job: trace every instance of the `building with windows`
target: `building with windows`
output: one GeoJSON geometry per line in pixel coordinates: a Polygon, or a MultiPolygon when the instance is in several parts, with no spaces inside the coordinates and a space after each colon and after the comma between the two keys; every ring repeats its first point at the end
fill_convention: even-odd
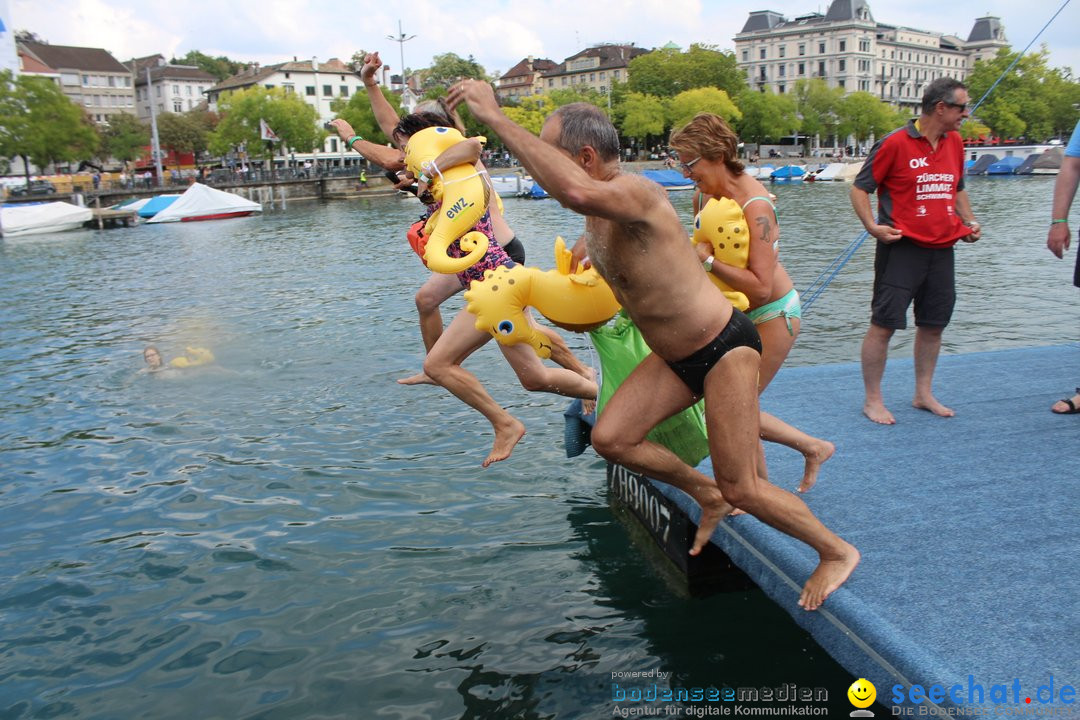
{"type": "Polygon", "coordinates": [[[155,114],[167,112],[180,113],[195,109],[206,100],[205,94],[217,81],[213,75],[195,66],[168,64],[163,55],[157,54],[152,56],[134,59],[126,63],[134,77],[137,116],[148,123],[151,118],[151,103],[155,114]]]}
{"type": "Polygon", "coordinates": [[[496,94],[500,100],[511,99],[518,99],[543,92],[542,72],[554,70],[558,65],[553,61],[545,58],[535,58],[530,56],[523,59],[496,80],[496,94]]]}
{"type": "Polygon", "coordinates": [[[99,124],[107,124],[110,116],[119,113],[134,114],[134,89],[130,70],[104,49],[54,45],[37,42],[19,42],[18,46],[20,51],[39,63],[59,73],[60,86],[65,95],[84,108],[90,117],[99,124]]]}
{"type": "MultiPolygon", "coordinates": [[[[365,93],[362,80],[351,68],[337,58],[332,58],[324,63],[319,63],[316,58],[299,62],[295,57],[292,62],[287,62],[265,66],[254,64],[239,73],[212,86],[206,92],[210,110],[217,112],[217,103],[223,93],[248,88],[258,85],[268,89],[281,88],[288,93],[297,94],[316,109],[321,124],[336,117],[330,106],[334,100],[341,99],[347,102],[356,92],[365,93]]],[[[337,153],[342,151],[337,135],[332,135],[327,138],[323,148],[325,152],[337,153]]]]}
{"type": "Polygon", "coordinates": [[[541,72],[540,84],[540,92],[585,86],[606,95],[614,82],[626,82],[629,77],[628,64],[634,58],[649,51],[630,44],[605,44],[586,49],[568,58],[562,63],[549,70],[541,72]]]}
{"type": "Polygon", "coordinates": [[[809,13],[790,20],[773,11],[753,11],[734,40],[737,65],[746,72],[749,87],[781,93],[790,92],[797,80],[818,78],[849,93],[858,91],[869,92],[885,101],[913,110],[918,106],[926,86],[935,79],[948,76],[964,81],[977,60],[992,57],[1008,45],[1000,18],[989,16],[976,19],[967,40],[953,36],[874,21],[867,0],[832,0],[826,13],[809,13]]]}

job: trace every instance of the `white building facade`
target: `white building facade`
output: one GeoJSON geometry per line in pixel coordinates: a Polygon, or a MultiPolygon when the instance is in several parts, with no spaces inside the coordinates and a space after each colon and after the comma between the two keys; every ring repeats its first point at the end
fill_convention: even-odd
{"type": "Polygon", "coordinates": [[[194,66],[168,64],[163,56],[157,55],[144,58],[137,58],[125,64],[133,70],[137,116],[146,123],[151,121],[151,104],[155,114],[169,112],[178,114],[196,109],[206,98],[206,93],[217,81],[213,75],[194,66]]]}
{"type": "MultiPolygon", "coordinates": [[[[334,101],[340,99],[346,102],[357,93],[366,93],[361,78],[336,57],[320,64],[315,57],[309,61],[293,61],[262,67],[255,65],[209,88],[206,92],[210,110],[216,112],[218,100],[223,93],[259,85],[268,89],[281,88],[289,93],[298,95],[317,110],[320,125],[336,117],[331,107],[334,101]]],[[[323,153],[349,154],[335,133],[324,141],[323,153]]]]}
{"type": "Polygon", "coordinates": [[[889,103],[913,110],[917,108],[927,84],[940,77],[952,77],[962,81],[970,74],[976,60],[994,57],[1000,48],[1009,47],[1000,20],[991,16],[977,18],[967,40],[943,34],[875,22],[867,0],[833,0],[825,14],[812,13],[790,20],[773,11],[752,11],[742,30],[734,39],[737,64],[746,74],[749,87],[781,93],[791,92],[797,80],[819,79],[848,93],[860,91],[870,93],[889,103]]]}

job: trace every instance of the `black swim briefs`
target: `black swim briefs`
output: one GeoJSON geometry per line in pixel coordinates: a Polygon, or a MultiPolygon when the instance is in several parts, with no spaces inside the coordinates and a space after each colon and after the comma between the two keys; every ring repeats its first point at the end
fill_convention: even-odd
{"type": "Polygon", "coordinates": [[[723,330],[713,341],[684,359],[667,363],[687,386],[696,397],[703,396],[705,377],[715,364],[728,352],[737,347],[744,346],[749,347],[761,354],[762,348],[760,337],[754,324],[744,313],[734,308],[730,321],[723,330]]]}

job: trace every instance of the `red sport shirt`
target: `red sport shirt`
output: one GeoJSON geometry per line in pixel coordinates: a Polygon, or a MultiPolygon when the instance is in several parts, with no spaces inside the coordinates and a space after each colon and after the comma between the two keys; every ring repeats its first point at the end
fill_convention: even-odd
{"type": "Polygon", "coordinates": [[[955,194],[964,188],[964,149],[960,135],[954,131],[947,132],[939,141],[936,150],[916,127],[913,120],[905,126],[890,133],[875,145],[854,182],[854,186],[868,193],[878,192],[878,223],[898,228],[903,235],[918,245],[931,248],[949,248],[962,237],[972,233],[955,211],[955,194]]]}

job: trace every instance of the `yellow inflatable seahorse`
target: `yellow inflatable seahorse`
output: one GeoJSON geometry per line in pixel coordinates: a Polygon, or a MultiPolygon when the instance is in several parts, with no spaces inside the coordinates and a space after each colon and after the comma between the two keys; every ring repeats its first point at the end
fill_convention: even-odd
{"type": "Polygon", "coordinates": [[[432,168],[431,163],[444,151],[466,139],[457,129],[442,127],[430,127],[411,135],[406,147],[405,166],[416,177],[423,173],[431,177],[430,190],[435,200],[441,203],[440,209],[430,217],[423,231],[428,240],[423,257],[428,268],[436,272],[447,274],[462,272],[483,258],[488,249],[488,237],[478,231],[470,231],[486,212],[488,201],[488,187],[474,166],[468,163],[446,168],[432,168]],[[455,259],[447,254],[448,249],[458,237],[465,256],[455,259]]]}
{"type": "Polygon", "coordinates": [[[188,346],[185,350],[185,354],[177,357],[170,360],[169,365],[176,368],[187,368],[210,364],[214,362],[215,358],[213,354],[209,349],[198,347],[188,346]]]}
{"type": "Polygon", "coordinates": [[[555,244],[556,270],[543,271],[538,268],[518,265],[485,271],[483,280],[473,281],[464,295],[467,309],[477,317],[476,328],[491,333],[500,344],[529,343],[541,358],[550,357],[551,351],[548,338],[529,323],[525,313],[525,307],[533,307],[549,320],[560,327],[577,332],[585,332],[605,323],[618,312],[620,306],[609,287],[593,267],[570,274],[572,255],[562,238],[558,237],[555,244]]]}
{"type": "MultiPolygon", "coordinates": [[[[743,211],[735,201],[729,198],[711,198],[702,209],[695,219],[692,241],[695,244],[706,242],[712,244],[712,253],[716,262],[740,268],[746,268],[748,263],[750,235],[743,211]]],[[[749,305],[749,300],[745,294],[732,288],[710,271],[708,277],[727,297],[738,310],[745,311],[749,305]]]]}

